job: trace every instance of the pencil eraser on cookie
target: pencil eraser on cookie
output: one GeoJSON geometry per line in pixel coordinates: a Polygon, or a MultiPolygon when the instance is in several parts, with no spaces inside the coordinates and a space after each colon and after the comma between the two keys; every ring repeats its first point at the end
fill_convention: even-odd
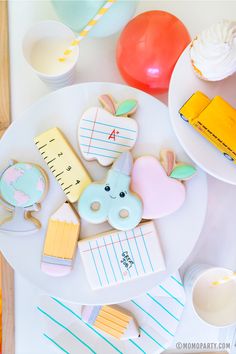
{"type": "Polygon", "coordinates": [[[98,289],[126,282],[145,276],[160,272],[165,270],[165,264],[159,240],[158,234],[153,221],[149,221],[141,224],[129,231],[118,231],[114,230],[106,233],[96,235],[96,236],[79,241],[79,250],[88,280],[92,289],[98,289]]]}

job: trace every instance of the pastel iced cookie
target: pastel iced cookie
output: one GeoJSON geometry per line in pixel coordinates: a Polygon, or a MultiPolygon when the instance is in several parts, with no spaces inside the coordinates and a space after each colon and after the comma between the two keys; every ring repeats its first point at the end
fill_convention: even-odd
{"type": "Polygon", "coordinates": [[[73,207],[69,202],[65,202],[51,216],[48,223],[47,232],[45,238],[43,253],[42,258],[41,267],[42,271],[51,276],[64,276],[68,274],[72,271],[73,261],[75,257],[80,230],[80,222],[79,217],[73,207]]]}
{"type": "Polygon", "coordinates": [[[133,317],[131,313],[127,312],[127,310],[119,308],[116,306],[110,306],[106,305],[104,306],[83,306],[82,309],[81,316],[83,321],[98,329],[107,334],[119,340],[127,340],[132,338],[134,339],[140,337],[140,331],[135,319],[133,317]]]}
{"type": "Polygon", "coordinates": [[[6,202],[15,207],[28,207],[43,199],[46,190],[47,184],[45,176],[38,167],[32,164],[26,163],[15,163],[15,164],[7,168],[3,173],[0,180],[0,193],[2,197],[6,202]]]}
{"type": "Polygon", "coordinates": [[[121,153],[132,149],[136,141],[138,133],[138,125],[134,118],[128,118],[128,116],[134,113],[137,107],[137,101],[133,99],[126,100],[117,105],[110,95],[101,95],[100,100],[104,108],[93,107],[85,111],[80,120],[78,132],[78,138],[80,147],[83,157],[87,160],[97,160],[102,166],[109,166],[119,157],[121,153]]]}
{"type": "Polygon", "coordinates": [[[89,284],[94,290],[112,286],[118,287],[125,282],[129,282],[139,278],[155,274],[165,270],[165,263],[160,244],[158,232],[153,221],[149,221],[139,224],[137,227],[127,231],[122,231],[112,230],[89,237],[79,241],[78,247],[89,284]]]}
{"type": "Polygon", "coordinates": [[[110,170],[104,183],[99,183],[95,182],[89,185],[83,192],[78,203],[78,210],[81,217],[90,223],[97,224],[108,221],[112,227],[121,230],[128,230],[133,228],[141,221],[142,215],[142,203],[139,197],[130,191],[131,173],[133,163],[131,154],[128,152],[124,152],[115,162],[110,170]]]}
{"type": "Polygon", "coordinates": [[[58,183],[59,183],[66,196],[68,200],[72,203],[76,202],[79,198],[84,188],[91,183],[91,179],[88,173],[77,154],[75,152],[59,128],[55,127],[46,131],[33,139],[40,153],[50,169],[58,183]]]}
{"type": "Polygon", "coordinates": [[[143,204],[143,219],[155,219],[163,217],[172,213],[179,209],[182,205],[184,203],[186,194],[185,187],[182,181],[192,177],[195,174],[196,170],[192,165],[176,164],[174,152],[166,150],[161,153],[161,162],[156,158],[152,156],[144,156],[139,158],[134,162],[134,166],[132,172],[132,176],[131,189],[141,197],[143,204]]]}
{"type": "Polygon", "coordinates": [[[31,163],[12,162],[12,161],[8,167],[4,169],[4,170],[0,176],[0,193],[2,204],[10,213],[8,217],[0,222],[5,227],[1,227],[2,230],[16,232],[20,231],[25,232],[40,228],[41,224],[36,218],[32,216],[32,212],[40,210],[40,203],[44,198],[47,192],[48,182],[46,174],[39,166],[31,163]]]}

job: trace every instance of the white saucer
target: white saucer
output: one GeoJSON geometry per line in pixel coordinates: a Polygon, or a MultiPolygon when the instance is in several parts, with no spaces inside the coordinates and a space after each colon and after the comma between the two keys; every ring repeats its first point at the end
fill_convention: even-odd
{"type": "Polygon", "coordinates": [[[236,97],[235,93],[236,79],[236,74],[224,80],[217,82],[209,82],[199,79],[195,74],[191,66],[189,55],[189,48],[188,46],[179,59],[175,67],[170,84],[169,95],[169,108],[171,120],[174,130],[181,144],[187,153],[195,162],[199,166],[214,177],[228,183],[236,185],[236,165],[224,157],[216,148],[197,132],[188,124],[183,121],[179,116],[178,111],[191,95],[198,90],[200,90],[211,98],[217,95],[221,96],[236,108],[236,97]]]}
{"type": "MultiPolygon", "coordinates": [[[[79,255],[77,256],[73,271],[70,275],[63,278],[52,278],[41,272],[40,267],[41,255],[48,218],[65,199],[64,194],[33,143],[33,137],[50,128],[57,126],[63,131],[81,157],[77,142],[77,129],[79,120],[84,110],[93,105],[99,105],[97,98],[101,94],[110,93],[119,101],[129,98],[136,98],[139,103],[139,107],[134,117],[138,122],[140,131],[139,136],[134,152],[135,157],[145,154],[158,155],[161,148],[167,147],[175,150],[180,160],[189,161],[174,135],[169,120],[167,107],[153,97],[131,87],[108,83],[86,83],[65,88],[55,92],[41,99],[27,110],[20,119],[15,121],[0,142],[0,154],[1,168],[3,168],[10,159],[39,163],[47,172],[50,179],[50,188],[47,197],[43,203],[41,212],[37,214],[41,221],[43,226],[41,230],[35,234],[26,236],[0,234],[0,248],[12,267],[47,293],[56,297],[85,304],[100,303],[116,303],[126,301],[139,295],[152,288],[166,278],[167,273],[172,274],[182,265],[193,249],[201,231],[204,221],[207,203],[207,184],[205,175],[200,169],[194,178],[187,182],[187,198],[183,207],[172,215],[157,221],[168,272],[150,276],[116,287],[112,287],[96,291],[92,291],[86,278],[79,255]]],[[[92,235],[111,228],[106,224],[100,225],[88,225],[82,221],[82,228],[81,237],[92,235]]],[[[99,180],[104,177],[106,170],[94,162],[84,162],[93,179],[99,180]]]]}

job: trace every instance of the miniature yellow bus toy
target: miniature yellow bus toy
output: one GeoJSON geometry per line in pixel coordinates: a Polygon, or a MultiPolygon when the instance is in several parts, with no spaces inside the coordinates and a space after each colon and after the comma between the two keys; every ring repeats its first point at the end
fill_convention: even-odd
{"type": "Polygon", "coordinates": [[[179,110],[180,117],[186,122],[192,125],[195,129],[218,149],[219,149],[228,160],[236,162],[236,110],[220,96],[216,96],[211,100],[206,95],[197,90],[179,110]]]}

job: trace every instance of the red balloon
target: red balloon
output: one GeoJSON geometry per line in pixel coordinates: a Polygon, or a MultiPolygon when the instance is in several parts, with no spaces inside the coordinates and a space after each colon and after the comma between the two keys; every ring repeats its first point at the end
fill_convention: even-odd
{"type": "Polygon", "coordinates": [[[128,23],[122,32],[118,42],[116,55],[117,65],[122,76],[127,83],[132,86],[153,94],[164,92],[168,90],[171,75],[175,65],[180,55],[190,41],[189,33],[184,25],[178,18],[167,12],[161,11],[148,11],[137,16],[128,23]]]}

